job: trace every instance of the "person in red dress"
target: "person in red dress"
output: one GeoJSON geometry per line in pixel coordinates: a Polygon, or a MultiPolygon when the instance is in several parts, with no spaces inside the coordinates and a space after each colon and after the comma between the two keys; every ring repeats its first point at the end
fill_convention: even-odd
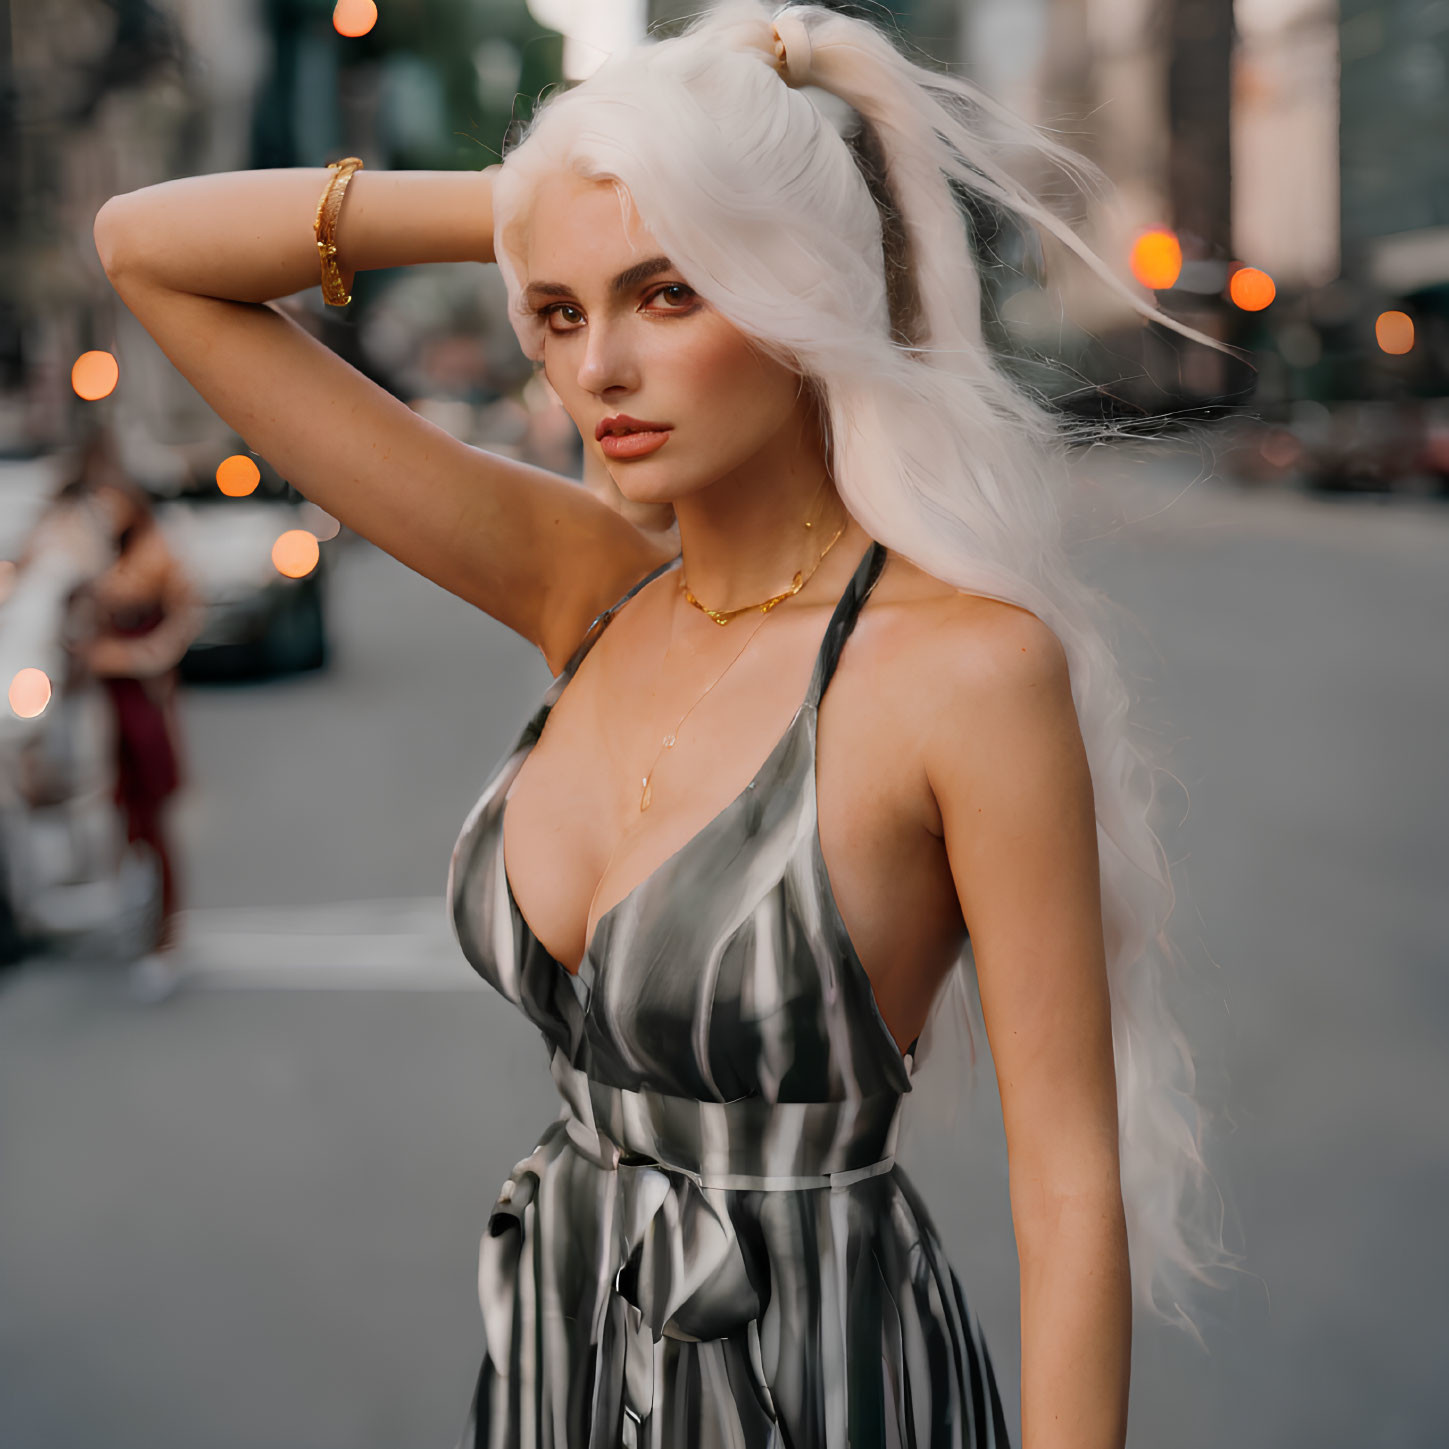
{"type": "Polygon", "coordinates": [[[110,528],[115,558],[90,586],[96,609],[96,632],[82,648],[83,661],[109,694],[114,719],[115,759],[114,799],[124,818],[128,842],[141,842],[155,853],[161,876],[161,917],[151,952],[136,965],[136,983],[142,995],[164,995],[177,981],[180,967],[176,921],[180,895],[176,855],[166,819],[168,802],[186,781],[176,697],[177,666],[201,626],[202,604],[195,586],[166,541],[146,493],[128,479],[116,461],[113,448],[103,442],[90,451],[87,474],[93,501],[110,528]]]}

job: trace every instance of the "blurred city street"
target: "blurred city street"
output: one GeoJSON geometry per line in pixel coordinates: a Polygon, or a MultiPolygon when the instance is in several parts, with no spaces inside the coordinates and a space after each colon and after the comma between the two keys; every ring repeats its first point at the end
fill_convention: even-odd
{"type": "MultiPolygon", "coordinates": [[[[334,562],[332,668],[270,683],[187,688],[181,702],[192,782],[179,810],[191,979],[159,1005],[132,1000],[122,967],[40,960],[0,976],[0,1444],[13,1449],[452,1449],[483,1343],[474,1282],[477,1242],[497,1187],[557,1109],[538,1035],[473,977],[451,938],[442,897],[450,846],[481,784],[548,679],[533,650],[469,607],[354,539],[334,562]]],[[[1180,785],[1163,780],[1169,851],[1180,893],[1173,928],[1194,982],[1188,1009],[1208,1097],[1227,1117],[1212,1160],[1243,1270],[1199,1317],[1208,1351],[1139,1323],[1129,1442],[1137,1449],[1425,1449],[1442,1442],[1445,1324],[1449,988],[1444,910],[1449,509],[1429,501],[1245,491],[1209,476],[1205,452],[1103,452],[1082,463],[1091,577],[1136,617],[1152,648],[1123,636],[1144,719],[1165,738],[1180,785]]],[[[1017,1291],[999,1111],[987,1062],[953,1148],[913,1144],[904,1159],[931,1207],[991,1346],[1017,1443],[1017,1291]]]]}

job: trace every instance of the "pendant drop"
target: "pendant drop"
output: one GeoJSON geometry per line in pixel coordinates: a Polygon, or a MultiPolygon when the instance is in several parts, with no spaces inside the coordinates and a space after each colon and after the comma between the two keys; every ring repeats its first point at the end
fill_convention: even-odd
{"type": "Polygon", "coordinates": [[[643,788],[640,800],[639,808],[641,812],[648,811],[652,802],[652,784],[649,777],[645,777],[643,783],[643,788]]]}

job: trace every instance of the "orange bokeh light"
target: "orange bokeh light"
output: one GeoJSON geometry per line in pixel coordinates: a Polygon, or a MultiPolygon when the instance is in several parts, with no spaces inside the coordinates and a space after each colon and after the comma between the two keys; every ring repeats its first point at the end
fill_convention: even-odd
{"type": "Polygon", "coordinates": [[[11,710],[18,718],[29,719],[37,717],[44,711],[52,695],[51,682],[43,670],[33,667],[19,669],[9,685],[8,698],[11,710]]]}
{"type": "Polygon", "coordinates": [[[247,455],[231,455],[220,463],[216,471],[216,480],[219,490],[225,495],[231,497],[243,497],[252,493],[260,482],[260,472],[255,462],[247,455]]]}
{"type": "Polygon", "coordinates": [[[378,17],[377,5],[372,0],[337,0],[333,13],[333,25],[337,33],[345,37],[354,38],[367,34],[375,25],[378,17]]]}
{"type": "Polygon", "coordinates": [[[81,353],[72,366],[71,381],[75,393],[84,400],[98,400],[107,396],[113,391],[117,383],[119,374],[118,361],[109,351],[94,350],[81,353]]]}
{"type": "Polygon", "coordinates": [[[1392,310],[1381,313],[1376,320],[1375,333],[1378,346],[1388,355],[1405,355],[1413,349],[1415,341],[1415,326],[1412,318],[1402,311],[1392,310]]]}
{"type": "Polygon", "coordinates": [[[1175,285],[1181,273],[1183,260],[1180,242],[1174,233],[1167,229],[1157,228],[1141,233],[1133,244],[1130,257],[1130,267],[1135,278],[1143,285],[1154,290],[1168,289],[1175,285]]]}
{"type": "Polygon", "coordinates": [[[1271,277],[1265,272],[1257,268],[1244,266],[1234,271],[1229,282],[1229,295],[1234,304],[1244,311],[1261,311],[1271,304],[1276,295],[1276,287],[1271,277]]]}
{"type": "Polygon", "coordinates": [[[303,529],[294,529],[283,532],[274,543],[271,555],[273,564],[285,577],[300,578],[311,572],[317,565],[320,555],[319,543],[315,535],[303,529]]]}

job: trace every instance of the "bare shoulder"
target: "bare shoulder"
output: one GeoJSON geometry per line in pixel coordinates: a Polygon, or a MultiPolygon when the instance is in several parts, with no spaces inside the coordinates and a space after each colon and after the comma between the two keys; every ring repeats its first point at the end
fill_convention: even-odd
{"type": "Polygon", "coordinates": [[[916,709],[947,711],[963,704],[1009,706],[1011,702],[1069,691],[1067,651],[1055,631],[1032,611],[1008,601],[956,588],[893,554],[864,618],[871,618],[870,649],[878,680],[889,685],[892,696],[916,709]]]}
{"type": "Polygon", "coordinates": [[[892,553],[852,636],[839,688],[849,718],[854,746],[873,761],[873,776],[899,800],[916,823],[939,838],[950,814],[985,788],[999,788],[1056,770],[1083,779],[1082,741],[1071,689],[1066,651],[1056,633],[1036,614],[1013,603],[960,589],[933,576],[900,556],[892,553]]]}

